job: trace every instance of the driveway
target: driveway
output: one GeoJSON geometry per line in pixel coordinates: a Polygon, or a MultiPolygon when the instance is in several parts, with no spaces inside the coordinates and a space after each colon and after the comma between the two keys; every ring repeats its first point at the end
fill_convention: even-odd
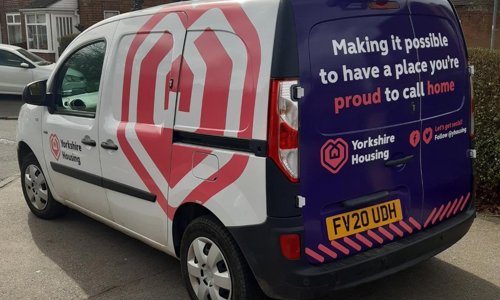
{"type": "Polygon", "coordinates": [[[17,120],[4,120],[0,119],[0,187],[3,180],[12,180],[15,176],[19,174],[19,167],[17,162],[16,143],[15,141],[16,137],[16,128],[17,120]]]}
{"type": "Polygon", "coordinates": [[[19,169],[17,161],[16,144],[15,140],[16,138],[16,132],[17,118],[21,107],[24,103],[20,96],[6,95],[0,95],[0,186],[6,182],[12,180],[15,175],[19,174],[19,169]]]}
{"type": "Polygon", "coordinates": [[[17,118],[20,108],[24,103],[21,98],[20,96],[6,95],[0,95],[0,119],[17,119],[17,118]]]}
{"type": "MultiPolygon", "coordinates": [[[[0,189],[0,202],[2,206],[0,213],[0,251],[2,258],[0,262],[0,294],[3,299],[188,299],[180,274],[180,268],[177,260],[83,215],[73,210],[63,218],[52,221],[45,221],[32,216],[24,202],[20,188],[20,180],[16,180],[0,189]]],[[[500,218],[478,216],[470,231],[460,242],[431,260],[381,280],[337,293],[334,300],[349,299],[421,299],[430,300],[452,299],[456,300],[467,299],[475,300],[500,299],[500,259],[498,253],[500,246],[500,218]]]]}

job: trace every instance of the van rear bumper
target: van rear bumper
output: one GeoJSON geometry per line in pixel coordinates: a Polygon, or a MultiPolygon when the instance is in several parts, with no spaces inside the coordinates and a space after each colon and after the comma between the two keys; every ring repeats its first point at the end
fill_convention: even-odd
{"type": "Polygon", "coordinates": [[[285,233],[303,233],[302,218],[268,218],[265,223],[256,226],[236,227],[228,228],[240,247],[263,291],[269,296],[275,298],[298,299],[310,299],[325,296],[336,290],[346,288],[377,279],[402,270],[434,256],[454,244],[468,232],[475,216],[475,208],[471,204],[466,211],[440,224],[379,248],[370,250],[338,261],[316,266],[309,264],[302,253],[302,259],[297,261],[290,261],[283,258],[280,251],[279,240],[279,235],[285,233]]]}

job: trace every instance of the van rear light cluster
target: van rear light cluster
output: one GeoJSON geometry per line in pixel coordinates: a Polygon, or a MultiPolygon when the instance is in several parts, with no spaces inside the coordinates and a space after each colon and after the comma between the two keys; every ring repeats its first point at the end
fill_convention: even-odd
{"type": "Polygon", "coordinates": [[[298,102],[293,100],[291,94],[292,86],[297,85],[298,80],[272,80],[271,85],[270,105],[269,110],[268,143],[268,155],[279,167],[283,171],[290,181],[297,182],[299,177],[298,170],[298,102]]]}

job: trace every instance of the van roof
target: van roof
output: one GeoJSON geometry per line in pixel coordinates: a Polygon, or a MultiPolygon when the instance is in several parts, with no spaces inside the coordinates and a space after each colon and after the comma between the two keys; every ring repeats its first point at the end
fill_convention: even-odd
{"type": "Polygon", "coordinates": [[[183,8],[187,10],[194,7],[198,4],[205,4],[226,3],[230,2],[237,3],[250,3],[255,1],[249,0],[193,0],[189,1],[186,1],[169,3],[156,6],[135,11],[125,13],[114,16],[103,20],[93,25],[84,31],[84,32],[111,22],[117,21],[128,18],[154,14],[160,9],[168,7],[183,8]]]}

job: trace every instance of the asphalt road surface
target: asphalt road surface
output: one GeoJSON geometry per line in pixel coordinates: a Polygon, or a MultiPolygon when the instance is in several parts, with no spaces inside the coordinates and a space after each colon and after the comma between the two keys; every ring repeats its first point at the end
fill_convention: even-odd
{"type": "Polygon", "coordinates": [[[17,161],[16,144],[15,140],[16,138],[16,128],[17,120],[0,120],[0,186],[2,181],[12,179],[12,176],[19,175],[19,169],[17,161]]]}
{"type": "Polygon", "coordinates": [[[20,96],[8,95],[0,95],[0,119],[10,118],[8,119],[17,118],[19,111],[19,110],[23,103],[20,96]]]}
{"type": "Polygon", "coordinates": [[[0,185],[7,179],[11,180],[11,176],[16,176],[19,172],[18,168],[15,141],[17,118],[19,110],[23,103],[19,96],[5,95],[0,95],[0,185]]]}
{"type": "MultiPolygon", "coordinates": [[[[63,218],[52,221],[45,221],[37,218],[29,212],[21,192],[15,147],[15,134],[16,120],[5,120],[2,116],[16,116],[21,102],[0,97],[0,205],[0,299],[188,299],[180,274],[180,267],[177,260],[83,215],[73,210],[63,218]]],[[[479,216],[474,223],[470,231],[460,242],[431,260],[386,278],[338,293],[334,300],[351,299],[381,299],[385,300],[400,299],[454,299],[458,300],[473,299],[500,299],[500,218],[479,216]]]]}
{"type": "MultiPolygon", "coordinates": [[[[177,260],[79,213],[72,210],[66,217],[52,221],[45,221],[37,218],[29,212],[21,193],[19,178],[0,189],[0,254],[0,299],[188,299],[180,274],[180,268],[177,260]]],[[[340,292],[335,296],[335,300],[348,299],[423,299],[427,300],[440,299],[482,299],[500,299],[500,259],[498,255],[500,247],[500,218],[479,216],[475,221],[470,232],[458,243],[435,258],[414,267],[378,281],[340,292]]]]}

